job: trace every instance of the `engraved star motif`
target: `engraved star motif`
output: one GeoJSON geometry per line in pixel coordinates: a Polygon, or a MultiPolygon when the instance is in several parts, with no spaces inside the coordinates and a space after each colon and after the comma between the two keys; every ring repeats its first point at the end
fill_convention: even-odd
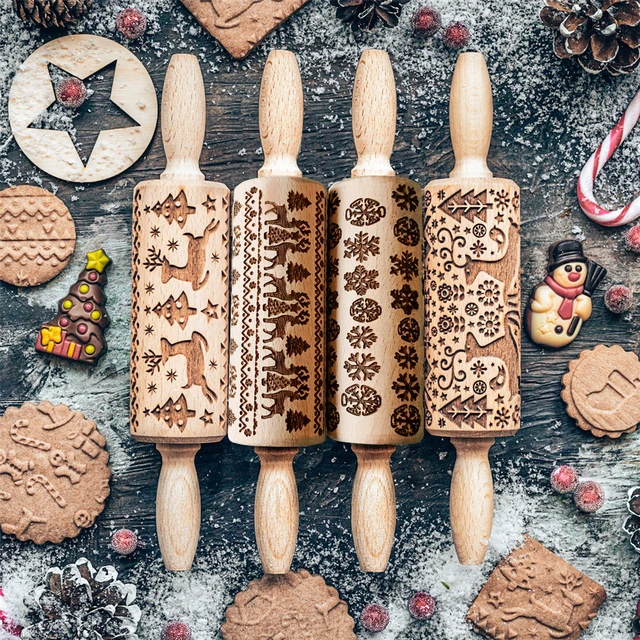
{"type": "Polygon", "coordinates": [[[151,324],[145,326],[145,331],[144,329],[145,335],[152,335],[154,332],[154,328],[151,324]]]}
{"type": "Polygon", "coordinates": [[[175,370],[171,369],[167,372],[166,377],[168,381],[175,381],[177,378],[177,373],[175,370]]]}
{"type": "Polygon", "coordinates": [[[150,283],[146,285],[145,286],[145,293],[150,294],[154,292],[154,285],[150,283]]]}
{"type": "MultiPolygon", "coordinates": [[[[150,231],[150,233],[151,237],[156,238],[160,235],[160,230],[157,226],[153,226],[150,231]]],[[[149,207],[146,208],[149,209],[149,207]]]]}
{"type": "Polygon", "coordinates": [[[214,304],[210,301],[208,301],[208,305],[201,311],[206,315],[208,319],[219,319],[218,310],[219,304],[214,304]]]}
{"type": "Polygon", "coordinates": [[[147,391],[151,394],[155,393],[157,390],[157,385],[154,383],[149,383],[147,387],[147,391]]]}
{"type": "Polygon", "coordinates": [[[204,415],[200,417],[200,420],[202,420],[204,424],[211,424],[213,423],[214,413],[209,411],[205,410],[204,415]]]}
{"type": "Polygon", "coordinates": [[[217,367],[217,362],[213,359],[209,361],[209,368],[212,369],[216,369],[217,367]]]}
{"type": "Polygon", "coordinates": [[[208,194],[206,199],[207,200],[201,204],[206,207],[207,211],[210,213],[215,210],[216,206],[215,204],[216,200],[211,198],[208,194]]]}
{"type": "Polygon", "coordinates": [[[172,251],[176,251],[179,246],[179,242],[174,239],[170,239],[167,244],[168,250],[172,251]]]}

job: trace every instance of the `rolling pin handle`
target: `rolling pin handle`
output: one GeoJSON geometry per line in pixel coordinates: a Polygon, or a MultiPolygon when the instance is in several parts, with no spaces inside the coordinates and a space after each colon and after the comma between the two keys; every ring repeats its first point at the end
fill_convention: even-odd
{"type": "Polygon", "coordinates": [[[358,161],[351,173],[351,177],[374,176],[394,176],[395,172],[390,163],[395,138],[397,109],[396,89],[392,66],[387,52],[368,48],[362,53],[355,77],[352,102],[352,125],[355,144],[358,155],[358,161]]]}
{"type": "Polygon", "coordinates": [[[259,121],[261,141],[264,154],[264,163],[258,173],[258,177],[280,176],[301,177],[302,174],[297,164],[297,157],[301,146],[304,110],[303,88],[297,61],[294,53],[282,50],[273,50],[269,54],[262,77],[259,105],[259,121]]]}
{"type": "Polygon", "coordinates": [[[292,464],[298,448],[255,447],[255,451],[261,461],[261,466],[255,496],[255,534],[260,559],[266,574],[286,574],[291,567],[298,534],[299,514],[299,505],[296,481],[292,464]]]}
{"type": "Polygon", "coordinates": [[[380,573],[385,571],[392,549],[396,525],[396,504],[394,483],[390,467],[390,458],[397,447],[393,446],[352,444],[352,449],[358,460],[358,465],[352,493],[352,506],[351,513],[353,538],[356,552],[362,571],[380,573]]]}
{"type": "Polygon", "coordinates": [[[459,56],[452,80],[450,104],[450,129],[456,164],[450,175],[451,179],[476,178],[489,178],[493,176],[487,165],[487,160],[491,139],[493,123],[493,103],[491,83],[484,56],[476,52],[466,52],[459,56]]]}
{"type": "Polygon", "coordinates": [[[162,457],[162,466],[157,490],[156,509],[156,520],[159,545],[166,569],[170,571],[187,571],[191,568],[196,552],[199,538],[201,515],[201,504],[199,484],[195,464],[195,456],[200,449],[200,445],[157,444],[156,447],[162,457]]]}
{"type": "Polygon", "coordinates": [[[204,141],[206,122],[206,100],[203,80],[197,57],[189,54],[175,54],[171,58],[164,82],[161,113],[162,135],[167,164],[165,170],[161,175],[161,179],[183,181],[204,181],[204,177],[199,168],[199,161],[204,141]]]}
{"type": "Polygon", "coordinates": [[[464,565],[479,565],[483,563],[492,529],[494,504],[493,481],[488,457],[488,453],[495,440],[491,438],[452,438],[451,442],[455,446],[457,453],[452,479],[450,501],[450,517],[454,544],[460,563],[464,565]]]}

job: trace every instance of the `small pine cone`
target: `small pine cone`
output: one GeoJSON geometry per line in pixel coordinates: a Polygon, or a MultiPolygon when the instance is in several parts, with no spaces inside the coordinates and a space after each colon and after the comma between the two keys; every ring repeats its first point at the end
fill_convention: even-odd
{"type": "Polygon", "coordinates": [[[351,25],[353,32],[364,31],[372,31],[381,23],[387,27],[394,27],[398,25],[403,6],[410,0],[331,0],[331,4],[337,8],[336,13],[337,18],[351,25]]]}
{"type": "Polygon", "coordinates": [[[545,4],[540,13],[541,21],[555,32],[553,48],[557,56],[564,59],[575,57],[586,72],[596,74],[606,70],[612,75],[629,74],[640,64],[640,2],[636,0],[568,0],[544,0],[545,4]]]}
{"type": "Polygon", "coordinates": [[[13,0],[13,5],[16,12],[21,19],[25,22],[29,22],[43,29],[56,28],[60,28],[75,24],[79,18],[83,16],[91,5],[91,0],[13,0]]]}

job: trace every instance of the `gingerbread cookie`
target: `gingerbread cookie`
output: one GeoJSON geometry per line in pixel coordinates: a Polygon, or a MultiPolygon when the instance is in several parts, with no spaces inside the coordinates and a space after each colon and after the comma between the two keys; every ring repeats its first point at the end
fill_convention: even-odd
{"type": "Polygon", "coordinates": [[[0,192],[0,280],[16,286],[34,286],[47,282],[61,272],[68,263],[74,250],[76,237],[74,222],[69,211],[63,202],[51,193],[39,187],[21,185],[8,188],[0,192]]]}
{"type": "Polygon", "coordinates": [[[94,423],[66,406],[43,402],[39,404],[28,403],[19,408],[9,407],[0,421],[0,527],[3,533],[15,535],[21,541],[30,540],[38,544],[49,542],[59,543],[66,538],[74,538],[84,529],[89,528],[103,510],[110,491],[109,482],[111,474],[108,464],[109,455],[105,448],[106,442],[94,423]]]}
{"type": "Polygon", "coordinates": [[[327,586],[323,578],[303,570],[282,575],[265,575],[262,579],[251,582],[246,590],[235,597],[234,603],[226,610],[226,619],[221,629],[223,640],[251,640],[297,638],[308,640],[357,640],[353,630],[354,622],[348,612],[347,604],[339,598],[338,592],[334,588],[327,586]]]}
{"type": "Polygon", "coordinates": [[[234,58],[239,59],[246,57],[267,35],[309,0],[181,0],[185,6],[209,33],[217,39],[234,58]]]}
{"type": "Polygon", "coordinates": [[[622,434],[634,432],[640,420],[640,363],[636,354],[626,351],[617,345],[612,346],[598,345],[593,350],[583,351],[577,359],[569,363],[569,371],[562,378],[563,385],[562,398],[566,405],[568,414],[575,419],[579,427],[599,437],[619,438],[622,434]]]}
{"type": "Polygon", "coordinates": [[[498,640],[533,638],[537,640],[576,640],[589,625],[606,599],[606,593],[603,587],[580,572],[536,541],[525,535],[525,542],[500,563],[489,578],[467,614],[467,619],[477,632],[488,638],[498,640]]]}

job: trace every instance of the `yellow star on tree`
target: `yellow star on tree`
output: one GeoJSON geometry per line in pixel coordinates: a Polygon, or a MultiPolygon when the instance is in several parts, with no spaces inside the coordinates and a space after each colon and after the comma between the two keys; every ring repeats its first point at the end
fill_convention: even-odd
{"type": "Polygon", "coordinates": [[[102,249],[95,250],[97,251],[87,253],[87,261],[86,270],[95,270],[102,273],[105,268],[109,263],[110,259],[102,249]]]}

